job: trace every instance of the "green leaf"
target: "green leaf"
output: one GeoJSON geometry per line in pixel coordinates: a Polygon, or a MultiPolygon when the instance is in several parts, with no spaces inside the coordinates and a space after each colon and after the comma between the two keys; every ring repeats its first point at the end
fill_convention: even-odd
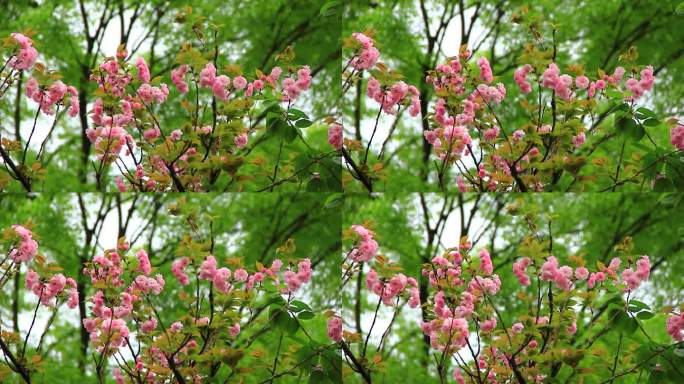
{"type": "Polygon", "coordinates": [[[309,378],[308,383],[311,384],[326,383],[327,381],[326,375],[323,372],[319,370],[313,370],[310,375],[309,378]]]}
{"type": "Polygon", "coordinates": [[[679,189],[684,189],[684,158],[680,157],[678,158],[673,158],[667,161],[665,167],[666,174],[668,178],[672,184],[674,188],[679,189]]]}
{"type": "Polygon", "coordinates": [[[304,302],[297,300],[292,300],[290,304],[290,310],[294,312],[308,311],[312,311],[311,307],[307,304],[304,302]]]}
{"type": "Polygon", "coordinates": [[[296,129],[283,120],[281,119],[276,121],[276,122],[271,129],[273,134],[281,138],[285,141],[289,143],[296,139],[298,134],[296,129]]]}
{"type": "Polygon", "coordinates": [[[315,316],[315,314],[313,312],[309,311],[303,311],[299,313],[297,317],[301,320],[309,320],[314,318],[315,316]]]}
{"type": "Polygon", "coordinates": [[[630,300],[629,304],[634,307],[639,309],[639,310],[643,309],[648,310],[650,310],[650,307],[646,304],[640,301],[633,299],[631,300],[630,300]]]}
{"type": "Polygon", "coordinates": [[[297,320],[293,318],[286,312],[278,309],[274,311],[273,310],[274,314],[272,322],[276,327],[289,334],[294,334],[299,328],[299,324],[297,320]]]}
{"type": "Polygon", "coordinates": [[[289,120],[294,121],[300,119],[308,119],[308,116],[303,111],[296,109],[291,108],[288,111],[289,120]]]}
{"type": "MultiPolygon", "coordinates": [[[[657,120],[657,115],[652,111],[651,110],[644,107],[641,107],[636,110],[637,113],[645,118],[656,118],[657,120]]],[[[642,118],[640,117],[640,119],[644,119],[642,118]]]]}
{"type": "Polygon", "coordinates": [[[616,121],[616,125],[617,133],[621,135],[626,135],[631,138],[638,141],[645,135],[645,131],[643,127],[635,122],[632,118],[626,117],[622,117],[616,121]]]}
{"type": "Polygon", "coordinates": [[[673,190],[673,186],[672,181],[667,178],[662,177],[657,179],[656,178],[653,189],[656,192],[666,192],[671,191],[673,190]]]}
{"type": "Polygon", "coordinates": [[[341,193],[334,193],[327,197],[324,203],[324,207],[327,208],[334,208],[340,206],[344,201],[344,195],[341,193]]]}
{"type": "Polygon", "coordinates": [[[628,315],[626,312],[621,312],[615,319],[615,329],[619,330],[622,334],[631,334],[635,332],[638,328],[638,324],[636,320],[628,315]]]}
{"type": "Polygon", "coordinates": [[[644,121],[643,120],[643,125],[648,126],[656,126],[660,124],[661,122],[657,119],[653,118],[649,118],[644,121]]]}
{"type": "Polygon", "coordinates": [[[316,177],[317,178],[311,178],[309,182],[307,184],[307,192],[320,192],[324,191],[324,185],[320,178],[316,177]]]}
{"type": "Polygon", "coordinates": [[[312,121],[311,121],[307,119],[300,119],[295,123],[296,127],[301,128],[306,128],[312,125],[312,121]]]}
{"type": "Polygon", "coordinates": [[[642,311],[637,314],[636,317],[641,320],[645,320],[653,318],[655,316],[653,312],[646,311],[642,311]]]}
{"type": "Polygon", "coordinates": [[[341,0],[332,0],[327,2],[320,8],[319,15],[324,17],[328,17],[333,15],[337,13],[340,3],[341,5],[341,0]]]}

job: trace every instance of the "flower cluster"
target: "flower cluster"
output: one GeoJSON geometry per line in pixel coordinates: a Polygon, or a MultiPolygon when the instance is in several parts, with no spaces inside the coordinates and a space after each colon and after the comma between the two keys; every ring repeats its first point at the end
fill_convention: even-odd
{"type": "Polygon", "coordinates": [[[420,112],[420,95],[418,90],[414,85],[409,85],[402,81],[394,81],[391,72],[388,72],[386,66],[378,63],[380,52],[374,45],[374,40],[362,33],[357,32],[352,34],[352,40],[358,44],[355,48],[354,53],[348,64],[356,70],[370,70],[377,66],[379,73],[380,79],[373,76],[370,77],[367,83],[367,96],[379,103],[382,111],[388,114],[396,114],[401,105],[407,106],[411,116],[417,116],[420,112]]]}
{"type": "Polygon", "coordinates": [[[50,271],[62,269],[55,265],[46,266],[44,256],[36,257],[38,248],[38,244],[34,238],[34,233],[25,226],[15,224],[5,232],[11,234],[9,238],[12,242],[8,257],[13,260],[18,272],[21,267],[22,263],[27,265],[29,269],[26,273],[25,278],[25,287],[38,297],[39,303],[46,306],[54,307],[58,299],[63,297],[67,298],[67,304],[69,308],[75,308],[79,302],[79,296],[76,286],[76,282],[73,278],[65,277],[62,273],[54,274],[50,271]]]}
{"type": "Polygon", "coordinates": [[[18,246],[13,247],[9,253],[9,257],[13,259],[17,263],[30,261],[36,254],[38,246],[38,243],[33,238],[33,233],[28,229],[20,225],[13,225],[12,228],[19,238],[19,242],[18,246]]]}
{"type": "Polygon", "coordinates": [[[13,68],[19,70],[28,70],[35,64],[38,54],[37,50],[33,47],[33,43],[32,39],[18,32],[11,33],[11,37],[15,40],[19,47],[19,51],[10,58],[8,65],[13,68]]]}
{"type": "MultiPolygon", "coordinates": [[[[436,124],[435,128],[424,132],[425,140],[432,145],[438,157],[444,161],[454,160],[470,153],[473,140],[468,129],[475,121],[477,111],[491,104],[499,104],[506,95],[505,86],[501,83],[489,85],[494,79],[489,62],[485,57],[481,57],[477,63],[481,74],[472,81],[480,82],[470,94],[466,96],[470,67],[462,65],[461,60],[469,60],[471,53],[464,50],[458,57],[436,66],[435,70],[429,72],[424,81],[433,86],[435,93],[439,96],[434,107],[434,120],[436,124]],[[449,100],[462,100],[455,104],[449,100]]],[[[487,141],[492,141],[498,136],[500,131],[498,127],[494,126],[483,131],[483,138],[487,141]]]]}
{"type": "MultiPolygon", "coordinates": [[[[159,319],[151,301],[153,296],[161,295],[167,284],[161,274],[153,275],[155,270],[146,251],[141,249],[131,256],[126,255],[129,249],[128,243],[120,241],[116,250],[109,250],[103,255],[94,257],[92,262],[84,270],[84,274],[91,277],[93,285],[99,289],[89,298],[91,315],[82,322],[90,336],[90,340],[99,352],[109,356],[119,348],[127,346],[132,338],[144,345],[136,358],[136,371],[151,382],[164,377],[164,373],[172,364],[181,365],[192,359],[191,354],[199,352],[200,342],[197,329],[202,332],[210,327],[214,333],[222,329],[225,335],[235,338],[241,333],[239,306],[244,305],[255,296],[262,282],[269,279],[279,286],[281,294],[288,294],[288,298],[312,277],[311,261],[307,258],[285,268],[281,260],[275,259],[268,268],[257,264],[257,272],[251,274],[241,267],[234,269],[220,266],[216,257],[210,254],[200,259],[196,257],[181,257],[173,261],[171,271],[182,287],[189,284],[191,275],[196,277],[198,285],[203,281],[208,281],[214,295],[221,295],[213,305],[221,306],[215,314],[212,306],[212,316],[202,316],[198,306],[196,311],[166,325],[159,319]],[[156,345],[158,338],[175,340],[177,352],[172,354],[156,345]]],[[[114,373],[115,380],[125,380],[123,372],[131,376],[129,371],[114,373]]],[[[196,381],[202,377],[195,374],[196,381]]],[[[202,300],[199,296],[193,300],[202,300]]]]}
{"type": "Polygon", "coordinates": [[[141,56],[129,63],[125,51],[115,57],[108,58],[93,71],[91,79],[99,85],[98,94],[104,96],[95,100],[91,117],[93,124],[86,132],[102,165],[111,165],[124,156],[131,157],[136,169],[124,173],[115,180],[118,191],[126,191],[131,186],[139,190],[167,190],[173,187],[201,191],[203,183],[196,171],[192,161],[235,164],[234,153],[248,144],[251,130],[242,119],[248,116],[255,103],[269,97],[272,91],[278,101],[291,103],[311,86],[312,76],[309,66],[288,67],[287,76],[283,76],[284,70],[276,65],[268,75],[256,70],[256,79],[249,81],[234,68],[228,67],[227,72],[235,74],[232,78],[220,72],[213,62],[185,60],[177,67],[171,70],[170,81],[181,96],[190,92],[190,82],[194,83],[198,93],[187,100],[180,101],[184,108],[202,108],[201,104],[211,102],[230,103],[231,107],[229,112],[219,107],[211,109],[217,116],[208,125],[195,111],[191,113],[191,126],[166,132],[156,112],[172,97],[170,88],[158,78],[153,78],[145,60],[141,56]],[[203,95],[205,89],[210,91],[211,101],[203,95]],[[162,145],[164,150],[162,155],[156,148],[162,145]],[[225,145],[225,141],[233,143],[235,147],[225,145]]]}
{"type": "Polygon", "coordinates": [[[349,258],[355,262],[368,262],[374,258],[378,249],[378,243],[374,239],[371,231],[360,225],[352,225],[351,229],[359,236],[359,240],[354,248],[349,253],[349,258]]]}
{"type": "Polygon", "coordinates": [[[285,288],[281,289],[283,293],[293,293],[299,289],[302,285],[309,282],[312,275],[311,262],[308,258],[299,262],[297,266],[298,267],[296,272],[291,268],[287,270],[283,274],[283,279],[285,284],[285,288]]]}
{"type": "Polygon", "coordinates": [[[67,105],[65,97],[68,97],[68,103],[69,107],[68,112],[69,116],[74,117],[79,113],[80,108],[77,90],[72,86],[68,86],[59,80],[46,87],[41,87],[36,79],[32,77],[26,82],[25,92],[26,96],[39,104],[41,111],[47,115],[54,115],[55,113],[53,106],[58,105],[67,105]]]}
{"type": "MultiPolygon", "coordinates": [[[[214,256],[208,255],[200,265],[198,272],[198,278],[203,280],[210,281],[215,289],[219,292],[226,294],[230,293],[234,285],[240,283],[244,283],[246,289],[250,290],[254,288],[255,284],[263,282],[267,278],[271,278],[277,285],[281,280],[279,275],[282,271],[282,280],[285,284],[281,289],[281,293],[293,293],[299,289],[302,285],[309,282],[313,273],[310,259],[304,259],[297,264],[297,272],[293,267],[289,267],[285,270],[281,271],[283,264],[281,260],[275,259],[269,268],[262,267],[256,272],[250,275],[244,268],[240,268],[233,271],[225,267],[218,268],[217,261],[214,256]]],[[[182,286],[189,284],[189,280],[184,268],[190,263],[190,259],[184,257],[176,260],[172,263],[172,272],[182,286]]]]}
{"type": "MultiPolygon", "coordinates": [[[[469,335],[468,326],[468,320],[481,316],[476,313],[476,305],[480,302],[484,302],[487,296],[494,295],[499,291],[501,284],[499,277],[493,273],[493,266],[489,252],[485,249],[480,250],[477,258],[469,255],[471,245],[465,242],[456,249],[448,251],[443,255],[434,257],[429,264],[422,269],[422,274],[428,278],[431,286],[437,290],[432,300],[432,308],[435,318],[421,325],[422,332],[430,337],[432,347],[439,350],[450,349],[453,353],[464,346],[469,335]]],[[[485,332],[491,332],[496,326],[496,321],[493,317],[479,320],[479,327],[485,332]]]]}
{"type": "Polygon", "coordinates": [[[416,87],[411,85],[407,85],[405,82],[401,81],[383,86],[377,79],[372,77],[368,80],[367,87],[367,96],[379,103],[383,111],[388,114],[397,114],[395,107],[406,104],[410,105],[409,112],[411,116],[417,116],[420,112],[420,100],[419,93],[416,87]]]}
{"type": "Polygon", "coordinates": [[[675,314],[667,318],[666,323],[666,328],[667,332],[672,338],[674,340],[679,342],[684,341],[684,312],[679,314],[675,314]]]}
{"type": "Polygon", "coordinates": [[[377,62],[380,55],[379,51],[375,46],[374,40],[362,33],[357,32],[352,34],[352,38],[359,44],[359,46],[349,64],[356,70],[367,70],[373,68],[377,62]]]}
{"type": "MultiPolygon", "coordinates": [[[[555,256],[548,256],[539,269],[539,278],[543,281],[553,282],[558,288],[569,292],[578,282],[586,280],[588,289],[593,289],[597,283],[605,282],[606,278],[611,278],[613,281],[623,283],[628,291],[636,290],[643,281],[647,281],[650,273],[650,264],[648,256],[643,256],[635,262],[636,269],[626,268],[619,274],[618,270],[621,264],[621,260],[617,257],[612,259],[608,266],[601,266],[597,272],[590,272],[585,266],[579,266],[574,269],[566,265],[561,266],[555,256]]],[[[530,258],[524,257],[515,262],[512,267],[513,272],[522,286],[530,286],[530,279],[527,273],[527,268],[534,264],[530,258]]]]}
{"type": "Polygon", "coordinates": [[[670,141],[672,145],[680,151],[684,150],[684,125],[678,124],[670,130],[670,141]]]}
{"type": "Polygon", "coordinates": [[[54,275],[46,281],[42,281],[38,273],[30,269],[26,274],[25,281],[26,288],[31,291],[37,296],[42,304],[48,306],[53,306],[52,299],[65,293],[66,293],[65,289],[68,285],[68,300],[67,305],[73,309],[78,305],[79,300],[78,292],[76,288],[76,281],[72,278],[67,278],[61,274],[54,275]]]}
{"type": "Polygon", "coordinates": [[[333,123],[328,126],[328,143],[336,149],[341,150],[343,146],[344,142],[343,131],[343,126],[338,123],[333,123]]]}
{"type": "Polygon", "coordinates": [[[342,318],[336,316],[332,316],[328,319],[327,326],[327,334],[329,338],[336,342],[341,342],[343,339],[343,323],[342,318]]]}
{"type": "Polygon", "coordinates": [[[371,269],[366,276],[366,285],[368,289],[372,291],[375,295],[379,296],[384,305],[393,306],[392,300],[395,298],[407,293],[408,297],[408,307],[415,308],[420,305],[420,299],[418,285],[417,281],[413,277],[408,277],[401,273],[392,276],[387,278],[381,278],[375,270],[371,269]]]}

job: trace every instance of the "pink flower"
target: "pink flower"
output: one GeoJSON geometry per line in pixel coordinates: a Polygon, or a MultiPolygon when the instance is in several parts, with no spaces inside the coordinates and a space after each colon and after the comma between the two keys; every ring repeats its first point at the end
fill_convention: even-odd
{"type": "Polygon", "coordinates": [[[204,325],[208,325],[210,321],[209,317],[205,317],[207,316],[195,319],[195,324],[200,326],[204,325]]]}
{"type": "Polygon", "coordinates": [[[122,193],[127,191],[128,188],[127,187],[122,176],[117,176],[115,179],[115,183],[117,187],[117,190],[122,193]]]}
{"type": "Polygon", "coordinates": [[[457,367],[454,371],[453,376],[457,384],[465,384],[465,380],[462,375],[461,370],[458,368],[457,367]]]}
{"type": "Polygon", "coordinates": [[[651,269],[649,258],[649,257],[645,255],[636,261],[637,268],[636,273],[637,277],[643,281],[644,281],[648,280],[650,273],[650,267],[651,269]]]}
{"type": "Polygon", "coordinates": [[[530,93],[532,89],[530,82],[526,78],[527,74],[533,69],[531,65],[527,64],[522,67],[515,70],[514,75],[514,79],[520,88],[522,93],[525,94],[530,93]]]}
{"type": "Polygon", "coordinates": [[[678,124],[670,130],[670,141],[673,146],[679,150],[684,150],[684,125],[678,124]]]}
{"type": "Polygon", "coordinates": [[[167,88],[166,84],[161,84],[159,87],[153,86],[147,83],[143,83],[138,90],[138,95],[144,102],[149,104],[155,101],[159,104],[163,103],[166,99],[169,93],[168,86],[167,88]]]}
{"type": "Polygon", "coordinates": [[[153,142],[158,138],[161,136],[161,132],[158,127],[155,127],[148,129],[143,132],[143,139],[148,142],[153,142]]]}
{"type": "Polygon", "coordinates": [[[176,260],[172,263],[172,267],[171,269],[173,274],[178,280],[181,285],[188,285],[190,281],[186,273],[185,275],[184,268],[191,262],[187,257],[183,257],[176,260]]]}
{"type": "Polygon", "coordinates": [[[239,323],[235,323],[235,324],[229,327],[229,332],[232,337],[236,337],[240,332],[241,330],[240,325],[239,323]]]}
{"type": "Polygon", "coordinates": [[[242,76],[238,76],[233,79],[233,87],[239,90],[244,89],[247,85],[247,80],[242,76]]]}
{"type": "Polygon", "coordinates": [[[589,87],[589,79],[585,76],[578,76],[575,80],[576,87],[580,89],[585,89],[589,87]]]}
{"type": "Polygon", "coordinates": [[[531,282],[529,278],[526,273],[526,269],[532,262],[530,258],[524,257],[518,261],[513,264],[513,272],[518,279],[521,285],[525,286],[529,286],[531,282]]]}
{"type": "Polygon", "coordinates": [[[270,73],[267,78],[267,80],[271,85],[275,85],[276,82],[279,78],[282,73],[282,68],[278,66],[274,66],[276,67],[273,67],[270,73]]]}
{"type": "Polygon", "coordinates": [[[213,280],[216,274],[217,270],[217,262],[213,255],[209,255],[201,265],[200,268],[199,278],[206,280],[213,280]]]}
{"type": "Polygon", "coordinates": [[[290,293],[295,291],[301,286],[302,282],[294,271],[289,270],[284,272],[283,276],[286,287],[284,291],[286,293],[290,293]]]}
{"type": "Polygon", "coordinates": [[[419,306],[420,306],[420,296],[419,289],[414,287],[409,290],[409,297],[408,304],[410,308],[415,308],[419,306]]]}
{"type": "Polygon", "coordinates": [[[597,281],[598,282],[603,282],[605,279],[605,274],[602,272],[598,272],[594,273],[591,273],[588,280],[587,284],[590,289],[594,287],[597,281]]]}
{"type": "Polygon", "coordinates": [[[159,295],[163,288],[165,284],[163,277],[159,273],[153,278],[142,275],[138,275],[134,280],[133,286],[138,289],[139,289],[145,293],[151,292],[155,294],[155,295],[159,295]]]}
{"type": "Polygon", "coordinates": [[[463,180],[462,176],[458,175],[456,178],[457,184],[458,189],[460,193],[464,193],[467,192],[467,187],[463,181],[463,180]]]}
{"type": "Polygon", "coordinates": [[[180,139],[182,136],[182,131],[178,129],[174,130],[174,132],[173,130],[169,136],[172,140],[176,141],[180,139]]]}
{"type": "Polygon", "coordinates": [[[585,142],[586,138],[585,134],[586,133],[582,132],[577,135],[572,137],[572,142],[575,146],[577,148],[581,147],[585,142]]]}
{"type": "Polygon", "coordinates": [[[341,342],[343,338],[342,319],[336,316],[328,318],[327,327],[327,334],[333,341],[337,342],[341,342]]]}
{"type": "Polygon", "coordinates": [[[551,132],[552,130],[552,129],[551,125],[543,125],[538,128],[537,132],[541,134],[546,134],[551,132]]]}
{"type": "Polygon", "coordinates": [[[484,137],[486,141],[491,141],[497,138],[500,132],[500,129],[496,126],[493,127],[488,129],[484,131],[484,137]]]}
{"type": "Polygon", "coordinates": [[[235,144],[237,148],[242,148],[246,146],[248,142],[248,137],[247,133],[244,133],[239,135],[234,138],[234,144],[235,144]]]}
{"type": "Polygon", "coordinates": [[[114,368],[113,373],[115,380],[116,384],[125,384],[125,380],[121,373],[121,369],[117,367],[118,368],[114,368]]]}
{"type": "Polygon", "coordinates": [[[522,130],[517,130],[513,132],[512,136],[514,141],[519,141],[525,136],[525,132],[522,130]]]}
{"type": "Polygon", "coordinates": [[[626,284],[628,289],[631,290],[638,288],[641,281],[634,271],[630,268],[626,268],[622,273],[622,281],[626,284]]]}
{"type": "Polygon", "coordinates": [[[77,307],[79,303],[79,296],[78,292],[76,288],[71,288],[69,291],[69,296],[68,301],[67,303],[68,307],[72,309],[77,307]]]}
{"type": "Polygon", "coordinates": [[[493,76],[491,68],[489,63],[486,57],[482,57],[478,60],[477,64],[480,69],[480,79],[488,83],[492,81],[493,80],[493,76]]]}
{"type": "Polygon", "coordinates": [[[523,324],[519,322],[512,324],[511,328],[514,333],[520,333],[524,328],[523,324]]]}
{"type": "Polygon", "coordinates": [[[181,65],[181,66],[171,71],[171,79],[173,83],[176,87],[180,93],[187,93],[189,90],[188,84],[184,81],[184,77],[190,67],[186,65],[181,65]]]}
{"type": "Polygon", "coordinates": [[[32,40],[28,37],[20,33],[15,32],[11,34],[12,38],[20,45],[20,51],[9,60],[9,66],[19,70],[26,70],[33,66],[37,58],[38,54],[37,50],[32,45],[32,40]]]}
{"type": "Polygon", "coordinates": [[[338,150],[342,149],[343,145],[343,126],[338,123],[332,123],[328,128],[328,143],[336,149],[338,150]]]}
{"type": "Polygon", "coordinates": [[[279,259],[274,259],[271,265],[270,270],[275,273],[275,272],[279,272],[283,264],[281,260],[279,259]]]}
{"type": "Polygon", "coordinates": [[[12,227],[19,237],[20,241],[17,247],[15,247],[10,251],[9,256],[17,263],[30,261],[37,253],[38,243],[32,239],[33,235],[31,231],[24,227],[19,225],[13,225],[12,227]]]}
{"type": "Polygon", "coordinates": [[[375,65],[380,55],[380,53],[378,49],[374,47],[374,41],[369,37],[361,33],[356,32],[352,34],[352,38],[361,44],[361,49],[357,51],[355,55],[350,62],[350,65],[357,70],[370,69],[375,65]]]}
{"type": "Polygon", "coordinates": [[[567,100],[571,97],[571,92],[569,87],[572,83],[572,78],[568,75],[561,75],[558,67],[555,63],[551,63],[543,73],[542,78],[542,87],[553,89],[556,94],[562,99],[567,100]]]}
{"type": "Polygon", "coordinates": [[[67,112],[70,117],[74,117],[79,114],[80,108],[80,104],[78,96],[78,94],[76,93],[70,97],[69,106],[68,112],[67,112]]]}
{"type": "Polygon", "coordinates": [[[151,273],[152,269],[147,253],[143,250],[141,249],[136,255],[137,258],[139,262],[138,268],[137,270],[142,272],[146,275],[149,275],[151,273]]]}
{"type": "Polygon", "coordinates": [[[216,271],[213,277],[213,286],[220,292],[224,294],[230,293],[231,285],[229,282],[232,272],[227,268],[223,267],[216,270],[216,271]]]}
{"type": "Polygon", "coordinates": [[[170,327],[171,331],[176,332],[180,331],[183,327],[182,323],[178,321],[177,321],[173,323],[172,323],[170,327]]]}
{"type": "Polygon", "coordinates": [[[136,65],[138,72],[138,79],[142,81],[144,83],[149,83],[150,79],[151,76],[147,65],[143,57],[138,57],[136,60],[136,65]]]}
{"type": "Polygon", "coordinates": [[[667,318],[666,324],[666,328],[667,332],[675,341],[680,342],[684,340],[684,312],[683,314],[675,315],[667,318]]]}
{"type": "Polygon", "coordinates": [[[362,262],[367,262],[371,260],[377,254],[378,244],[374,239],[370,238],[360,242],[354,250],[350,253],[350,257],[353,261],[362,262]]]}
{"type": "Polygon", "coordinates": [[[549,256],[546,262],[543,263],[541,269],[540,279],[544,281],[552,281],[555,277],[558,272],[558,263],[557,259],[553,256],[549,256]]]}
{"type": "Polygon", "coordinates": [[[216,77],[214,82],[212,86],[212,91],[215,96],[219,99],[223,101],[227,100],[230,94],[227,89],[231,83],[230,78],[224,75],[221,75],[216,77]]]}
{"type": "Polygon", "coordinates": [[[579,280],[585,280],[588,278],[589,274],[589,272],[587,268],[583,267],[577,267],[575,271],[575,277],[579,280]]]}
{"type": "Polygon", "coordinates": [[[621,275],[623,281],[627,286],[627,290],[633,290],[639,287],[642,282],[648,279],[650,272],[650,265],[648,256],[644,256],[637,261],[637,272],[629,268],[624,269],[621,275]]]}
{"type": "Polygon", "coordinates": [[[575,334],[577,330],[577,326],[575,321],[573,321],[571,325],[567,327],[567,329],[566,330],[569,335],[573,335],[575,334]]]}
{"type": "Polygon", "coordinates": [[[200,79],[199,86],[202,87],[208,88],[212,87],[216,78],[216,69],[213,64],[214,63],[208,62],[205,66],[200,73],[200,79]]]}
{"type": "Polygon", "coordinates": [[[493,264],[492,264],[489,252],[485,249],[481,249],[479,253],[479,256],[481,260],[480,268],[485,275],[491,275],[493,272],[493,264]]]}
{"type": "Polygon", "coordinates": [[[482,322],[480,322],[480,327],[483,332],[489,332],[496,328],[497,322],[497,320],[493,317],[489,319],[482,322]]]}
{"type": "Polygon", "coordinates": [[[157,326],[157,320],[154,318],[150,318],[150,319],[142,323],[141,328],[141,330],[145,333],[151,333],[157,326]]]}
{"type": "Polygon", "coordinates": [[[235,280],[238,281],[242,282],[247,280],[248,278],[248,273],[245,269],[241,268],[240,268],[236,270],[235,269],[234,276],[235,280]]]}

